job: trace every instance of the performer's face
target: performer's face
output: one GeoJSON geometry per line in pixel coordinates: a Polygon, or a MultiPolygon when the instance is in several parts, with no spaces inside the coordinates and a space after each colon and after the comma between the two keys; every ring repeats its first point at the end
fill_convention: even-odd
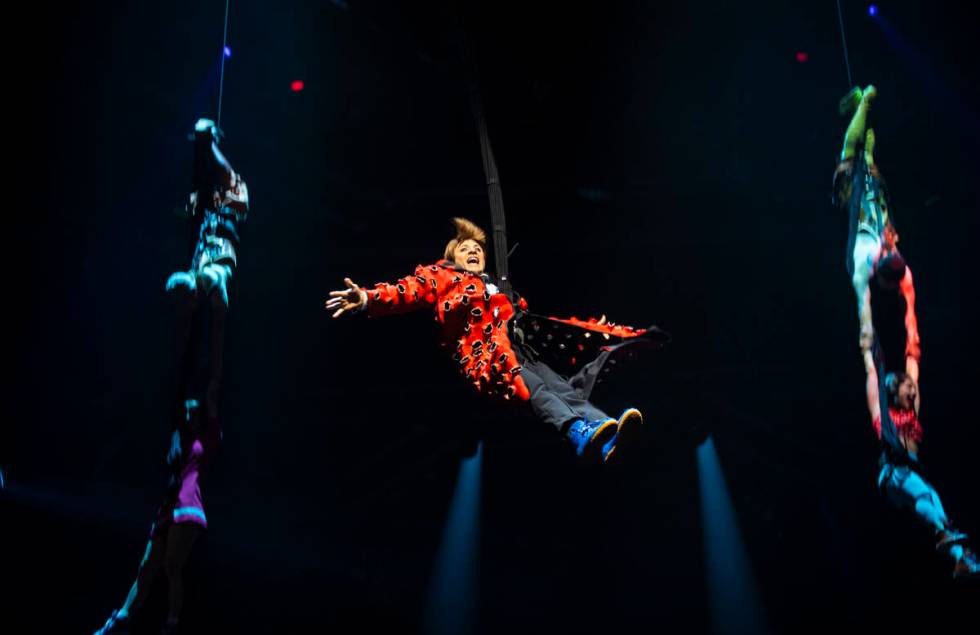
{"type": "Polygon", "coordinates": [[[459,266],[469,272],[478,274],[483,272],[485,267],[485,258],[483,249],[477,241],[471,239],[467,239],[458,244],[455,248],[453,253],[454,257],[454,262],[459,266]]]}
{"type": "Polygon", "coordinates": [[[906,376],[899,386],[896,398],[897,404],[901,409],[908,410],[913,409],[917,392],[917,387],[915,383],[910,377],[906,376]]]}

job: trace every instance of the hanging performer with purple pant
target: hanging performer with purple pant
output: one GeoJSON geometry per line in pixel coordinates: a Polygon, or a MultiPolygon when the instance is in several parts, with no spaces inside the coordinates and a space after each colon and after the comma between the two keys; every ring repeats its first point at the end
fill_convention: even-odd
{"type": "Polygon", "coordinates": [[[157,574],[163,571],[168,581],[168,615],[162,633],[175,633],[183,601],[182,571],[194,544],[207,527],[200,483],[203,471],[213,458],[222,436],[218,415],[218,395],[222,374],[224,324],[228,303],[228,285],[237,264],[240,228],[248,213],[248,194],[246,185],[217,147],[219,132],[212,120],[200,119],[195,126],[193,188],[187,209],[191,218],[199,221],[190,270],[173,273],[165,286],[177,304],[177,403],[171,447],[166,459],[172,475],[166,496],[151,530],[148,544],[135,581],[122,607],[114,612],[96,635],[129,632],[132,616],[145,602],[157,574]],[[210,341],[202,378],[194,345],[202,334],[193,332],[199,313],[207,319],[210,341]]]}
{"type": "Polygon", "coordinates": [[[919,418],[920,401],[919,382],[920,341],[915,310],[915,293],[911,272],[897,248],[898,237],[889,210],[886,187],[874,161],[875,132],[866,126],[869,108],[877,93],[874,86],[855,88],[841,100],[840,112],[851,116],[834,182],[835,204],[849,216],[847,268],[856,296],[859,321],[859,342],[866,373],[866,396],[872,423],[883,448],[878,484],[886,499],[897,508],[911,511],[935,536],[937,550],[952,561],[954,579],[975,578],[980,570],[975,554],[966,544],[967,536],[950,525],[937,492],[922,476],[923,468],[917,457],[923,433],[919,418]],[[886,290],[898,288],[905,303],[905,373],[886,372],[883,352],[872,320],[870,283],[873,278],[886,290]]]}

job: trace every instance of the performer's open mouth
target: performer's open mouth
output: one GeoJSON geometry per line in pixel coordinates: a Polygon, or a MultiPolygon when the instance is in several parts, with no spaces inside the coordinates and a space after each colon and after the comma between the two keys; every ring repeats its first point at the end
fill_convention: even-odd
{"type": "Polygon", "coordinates": [[[470,256],[466,261],[467,264],[470,264],[479,265],[479,258],[475,256],[470,256]]]}

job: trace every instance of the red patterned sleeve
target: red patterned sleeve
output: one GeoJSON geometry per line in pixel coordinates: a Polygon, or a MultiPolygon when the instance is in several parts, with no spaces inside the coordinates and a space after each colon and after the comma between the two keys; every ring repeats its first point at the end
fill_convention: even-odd
{"type": "Polygon", "coordinates": [[[367,311],[369,315],[374,317],[399,314],[425,308],[433,308],[438,300],[451,285],[452,275],[445,269],[435,265],[426,266],[418,265],[414,274],[400,279],[393,283],[378,283],[372,288],[364,288],[368,298],[367,311]]]}

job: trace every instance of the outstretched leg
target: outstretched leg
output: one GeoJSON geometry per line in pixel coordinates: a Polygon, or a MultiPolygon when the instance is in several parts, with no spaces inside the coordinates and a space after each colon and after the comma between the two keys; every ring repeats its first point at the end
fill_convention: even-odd
{"type": "MultiPolygon", "coordinates": [[[[873,330],[869,284],[874,272],[882,247],[879,237],[859,231],[854,240],[852,270],[852,283],[856,296],[860,328],[859,342],[862,350],[869,350],[873,336],[873,330]]],[[[857,87],[841,100],[841,114],[854,110],[847,129],[841,154],[841,161],[853,160],[859,147],[863,142],[865,158],[870,168],[873,162],[874,132],[866,129],[867,117],[871,102],[875,97],[877,92],[874,86],[868,86],[863,91],[857,87]]]]}
{"type": "Polygon", "coordinates": [[[555,427],[560,432],[564,432],[569,423],[579,419],[592,420],[600,420],[609,419],[608,415],[581,397],[572,386],[546,364],[538,361],[523,360],[522,376],[530,392],[530,404],[534,413],[538,418],[555,427]]]}
{"type": "Polygon", "coordinates": [[[218,416],[217,409],[219,389],[223,374],[223,344],[225,323],[228,306],[228,295],[227,286],[232,274],[232,269],[227,265],[212,263],[203,268],[199,278],[202,290],[209,300],[211,308],[211,348],[209,361],[210,373],[205,401],[205,406],[209,417],[213,419],[218,416]]]}
{"type": "Polygon", "coordinates": [[[563,378],[543,362],[522,359],[522,376],[530,393],[530,406],[535,415],[543,421],[553,426],[573,443],[577,454],[582,457],[598,455],[602,448],[615,434],[617,422],[585,399],[563,378]]]}
{"type": "Polygon", "coordinates": [[[183,359],[189,340],[193,314],[196,309],[198,287],[196,277],[193,273],[181,271],[172,274],[168,279],[165,286],[166,292],[173,298],[177,315],[176,327],[176,348],[178,361],[183,359]]]}
{"type": "Polygon", "coordinates": [[[882,482],[887,497],[896,507],[912,509],[920,521],[935,532],[944,530],[948,524],[948,520],[936,490],[913,469],[906,466],[897,466],[890,469],[890,474],[886,475],[882,482]]]}
{"type": "Polygon", "coordinates": [[[184,592],[182,576],[183,570],[194,544],[203,531],[201,527],[194,523],[180,523],[172,525],[168,533],[167,541],[166,554],[163,564],[169,587],[167,624],[171,627],[177,623],[183,603],[184,592]]]}
{"type": "Polygon", "coordinates": [[[881,250],[881,242],[877,236],[862,231],[857,233],[854,244],[852,285],[856,296],[860,329],[859,343],[862,350],[870,350],[874,334],[872,318],[870,281],[873,276],[881,250]]]}
{"type": "MultiPolygon", "coordinates": [[[[871,101],[876,97],[877,92],[874,86],[869,85],[862,91],[856,88],[841,100],[842,112],[846,112],[853,106],[854,112],[845,135],[844,143],[841,154],[841,161],[854,158],[859,143],[866,137],[866,123],[871,101]]],[[[872,148],[873,146],[873,133],[872,135],[872,148]]]]}
{"type": "Polygon", "coordinates": [[[910,466],[885,466],[880,479],[880,484],[890,502],[898,508],[911,510],[922,524],[932,531],[937,541],[937,550],[954,561],[954,576],[971,575],[976,573],[976,563],[974,554],[965,546],[967,536],[959,532],[950,525],[937,491],[910,466]]]}
{"type": "Polygon", "coordinates": [[[176,381],[174,396],[174,409],[173,416],[179,418],[183,414],[180,408],[186,400],[192,365],[191,342],[194,315],[197,308],[198,288],[197,277],[193,272],[174,272],[166,282],[166,290],[173,300],[175,312],[175,349],[176,381]]]}
{"type": "Polygon", "coordinates": [[[121,608],[115,611],[96,635],[105,635],[128,630],[131,619],[131,613],[138,610],[149,596],[152,584],[163,565],[166,546],[167,528],[161,531],[157,530],[149,540],[138,570],[137,576],[121,608]]]}

